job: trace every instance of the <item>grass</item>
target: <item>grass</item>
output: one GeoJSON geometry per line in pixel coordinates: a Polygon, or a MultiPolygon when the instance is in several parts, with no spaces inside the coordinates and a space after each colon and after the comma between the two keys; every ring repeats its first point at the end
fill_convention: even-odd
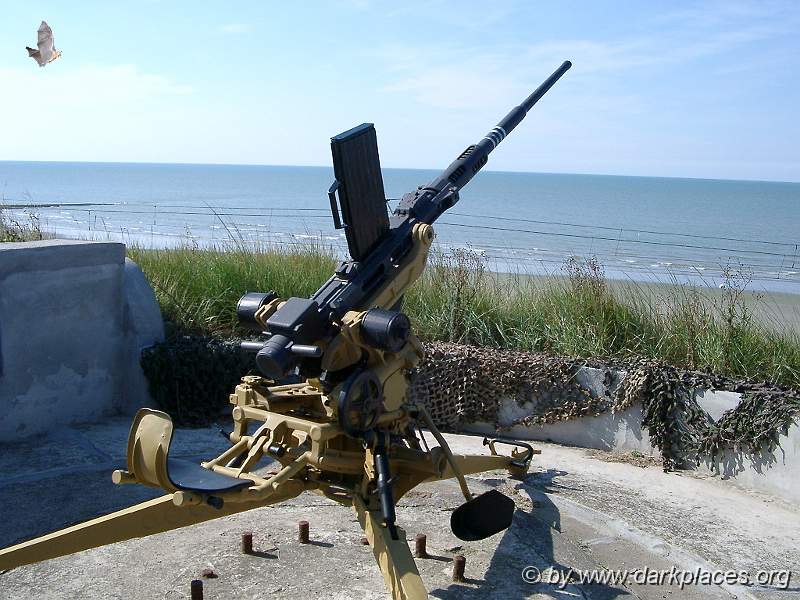
{"type": "Polygon", "coordinates": [[[182,331],[221,336],[239,332],[235,310],[238,300],[245,292],[274,290],[280,297],[310,296],[332,273],[337,261],[332,254],[319,247],[309,246],[290,253],[267,249],[252,250],[239,245],[234,247],[214,250],[202,250],[195,246],[188,246],[172,249],[144,249],[128,246],[128,254],[142,269],[152,284],[166,321],[182,331]]]}
{"type": "MultiPolygon", "coordinates": [[[[520,276],[500,276],[486,271],[479,255],[461,250],[448,255],[433,254],[423,278],[407,293],[404,307],[421,339],[458,342],[494,347],[541,351],[584,358],[615,358],[648,357],[686,368],[707,370],[724,375],[768,380],[800,388],[800,340],[796,334],[772,328],[753,318],[752,309],[743,301],[747,275],[729,271],[729,282],[721,294],[707,294],[696,288],[674,285],[659,298],[634,285],[613,292],[596,261],[566,263],[564,277],[543,279],[520,276]]],[[[290,252],[266,249],[252,250],[239,243],[233,247],[206,250],[191,246],[165,250],[128,249],[130,257],[140,265],[153,285],[166,320],[179,330],[221,336],[239,333],[235,315],[236,302],[245,291],[275,291],[282,297],[311,295],[331,274],[337,261],[333,253],[314,246],[290,252]]]]}
{"type": "Polygon", "coordinates": [[[26,212],[27,220],[24,221],[4,213],[2,208],[0,208],[0,243],[7,242],[18,242],[42,240],[46,237],[42,230],[39,218],[35,213],[26,212]]]}

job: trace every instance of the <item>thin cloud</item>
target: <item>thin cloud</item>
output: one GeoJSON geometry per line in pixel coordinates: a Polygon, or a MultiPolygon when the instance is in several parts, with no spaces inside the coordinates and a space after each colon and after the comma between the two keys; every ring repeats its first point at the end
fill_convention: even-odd
{"type": "Polygon", "coordinates": [[[0,139],[0,159],[31,160],[80,160],[90,156],[103,160],[112,160],[131,155],[129,149],[149,145],[148,155],[157,156],[161,145],[168,144],[178,135],[167,135],[165,131],[181,130],[185,123],[192,122],[191,115],[196,113],[197,96],[191,87],[159,74],[145,72],[136,66],[128,64],[106,66],[92,65],[69,67],[63,62],[60,69],[42,70],[35,68],[0,68],[0,79],[11,93],[0,94],[0,114],[14,116],[5,121],[3,135],[0,139]]]}
{"type": "Polygon", "coordinates": [[[232,23],[228,24],[224,24],[218,27],[218,32],[229,35],[245,33],[251,31],[253,27],[249,24],[241,23],[232,23]]]}
{"type": "Polygon", "coordinates": [[[393,74],[396,80],[382,87],[384,91],[409,93],[417,101],[434,107],[459,109],[484,107],[492,104],[494,100],[533,82],[528,72],[520,76],[520,65],[558,65],[564,59],[571,59],[583,78],[602,73],[604,78],[630,70],[688,63],[784,35],[796,30],[797,19],[776,18],[775,12],[759,12],[764,18],[755,20],[754,13],[739,9],[727,11],[724,20],[719,14],[712,20],[705,21],[688,12],[674,13],[655,20],[650,34],[609,41],[577,39],[548,40],[531,44],[510,44],[487,55],[484,49],[471,47],[450,47],[434,44],[427,47],[396,45],[385,48],[380,54],[386,63],[385,72],[393,74]],[[665,21],[673,22],[682,21],[679,26],[665,27],[665,21]]]}
{"type": "Polygon", "coordinates": [[[133,64],[108,66],[91,65],[67,69],[52,70],[44,75],[36,69],[16,68],[0,68],[0,78],[8,90],[25,90],[25,94],[0,94],[0,113],[8,115],[13,114],[21,118],[51,115],[62,117],[74,109],[84,113],[93,109],[118,107],[123,115],[127,107],[135,111],[138,104],[159,97],[191,94],[194,90],[189,86],[177,83],[166,77],[143,72],[133,64]]]}

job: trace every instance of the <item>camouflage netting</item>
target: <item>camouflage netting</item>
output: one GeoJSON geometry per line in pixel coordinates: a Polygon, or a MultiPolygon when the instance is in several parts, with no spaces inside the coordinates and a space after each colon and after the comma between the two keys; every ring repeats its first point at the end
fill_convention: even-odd
{"type": "Polygon", "coordinates": [[[684,468],[704,460],[714,461],[721,452],[729,449],[768,459],[778,444],[779,438],[800,414],[800,391],[765,382],[738,381],[702,372],[682,370],[649,360],[613,361],[581,361],[543,354],[441,343],[428,343],[426,358],[413,374],[411,394],[413,400],[426,404],[438,426],[456,431],[460,424],[477,421],[493,423],[500,429],[518,425],[535,425],[623,410],[641,403],[643,412],[643,427],[647,429],[652,444],[662,452],[664,469],[684,468]],[[727,411],[717,423],[697,404],[694,391],[703,389],[733,391],[744,395],[737,408],[727,411]],[[525,406],[525,416],[503,426],[498,423],[500,400],[513,397],[519,406],[525,406]],[[593,392],[579,383],[578,371],[585,366],[597,368],[604,373],[602,390],[593,392]]]}
{"type": "MultiPolygon", "coordinates": [[[[426,404],[439,427],[456,432],[461,424],[478,421],[493,423],[501,430],[518,424],[535,425],[622,411],[639,403],[643,409],[643,427],[648,431],[651,443],[661,451],[665,469],[683,468],[702,460],[713,460],[724,450],[731,449],[769,461],[780,437],[800,413],[800,391],[764,382],[738,381],[701,372],[679,370],[653,361],[586,361],[536,353],[442,343],[425,343],[427,357],[412,376],[411,399],[426,404]],[[694,391],[707,389],[739,392],[744,396],[740,404],[715,423],[696,401],[694,391]],[[514,399],[522,416],[498,426],[501,400],[514,399]],[[593,385],[593,390],[582,385],[579,373],[585,365],[602,371],[602,385],[593,385]]],[[[148,379],[151,395],[181,425],[200,425],[217,418],[227,403],[229,391],[254,367],[252,355],[241,352],[238,341],[182,336],[144,351],[141,364],[148,379]]]]}
{"type": "Polygon", "coordinates": [[[484,348],[446,343],[430,343],[425,345],[426,358],[412,375],[411,400],[425,404],[437,426],[449,430],[457,430],[460,423],[480,421],[498,424],[499,401],[504,398],[513,397],[520,406],[530,402],[535,405],[535,412],[515,423],[528,425],[548,423],[583,416],[598,415],[610,409],[612,403],[608,397],[595,398],[589,390],[578,383],[575,377],[582,364],[576,361],[544,354],[484,348]]]}
{"type": "Polygon", "coordinates": [[[145,349],[142,353],[140,363],[148,381],[148,388],[152,398],[162,409],[170,414],[178,426],[202,426],[216,419],[228,402],[228,396],[244,375],[248,374],[253,368],[253,355],[241,350],[239,340],[224,340],[194,336],[179,336],[145,349]]]}

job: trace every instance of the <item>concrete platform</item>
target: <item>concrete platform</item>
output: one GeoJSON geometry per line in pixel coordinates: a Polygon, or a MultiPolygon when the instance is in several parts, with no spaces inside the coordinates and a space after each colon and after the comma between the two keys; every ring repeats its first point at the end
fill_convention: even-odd
{"type": "MultiPolygon", "coordinates": [[[[426,533],[432,558],[416,561],[432,598],[690,598],[800,598],[800,512],[797,507],[767,494],[745,491],[720,480],[693,474],[664,474],[658,466],[639,467],[625,462],[609,462],[625,456],[540,442],[543,454],[535,459],[535,470],[523,481],[514,481],[499,472],[469,478],[475,493],[495,487],[515,498],[518,509],[511,529],[481,542],[459,542],[449,530],[449,514],[462,500],[454,481],[422,485],[401,501],[397,515],[412,545],[415,534],[426,533]],[[712,585],[642,585],[636,582],[553,585],[525,583],[522,573],[528,566],[544,571],[577,569],[734,570],[754,574],[759,570],[795,570],[784,591],[775,588],[786,580],[779,574],[771,586],[730,584],[712,585]],[[451,583],[452,557],[459,552],[467,557],[467,583],[451,583]]],[[[190,580],[199,577],[203,568],[212,568],[218,577],[205,580],[205,599],[289,597],[378,599],[388,597],[370,549],[360,544],[361,532],[352,512],[318,496],[304,495],[286,503],[147,538],[130,541],[0,573],[0,599],[53,598],[188,598],[190,580]],[[254,530],[257,556],[240,554],[240,535],[243,530],[254,530]],[[312,545],[296,543],[298,520],[310,520],[312,545]]],[[[0,547],[141,501],[159,492],[136,486],[112,486],[109,471],[122,461],[128,422],[117,420],[105,424],[66,430],[45,447],[34,445],[0,445],[0,547]]],[[[173,447],[176,456],[209,457],[227,445],[214,429],[177,431],[173,447]]],[[[455,452],[482,452],[481,437],[447,435],[455,452]]]]}

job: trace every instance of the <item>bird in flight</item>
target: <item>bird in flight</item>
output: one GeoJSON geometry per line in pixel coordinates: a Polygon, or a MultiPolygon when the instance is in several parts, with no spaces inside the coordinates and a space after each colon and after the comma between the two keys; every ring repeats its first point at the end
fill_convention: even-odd
{"type": "Polygon", "coordinates": [[[54,47],[54,43],[52,31],[48,24],[43,20],[38,30],[37,50],[26,46],[26,48],[30,57],[34,58],[41,68],[52,62],[61,56],[61,52],[54,47]]]}

